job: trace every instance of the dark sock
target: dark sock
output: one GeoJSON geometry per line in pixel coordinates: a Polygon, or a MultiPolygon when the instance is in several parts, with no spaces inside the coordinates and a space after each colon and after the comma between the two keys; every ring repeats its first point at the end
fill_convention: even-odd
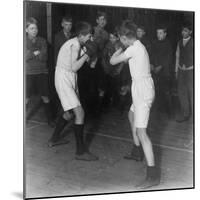
{"type": "Polygon", "coordinates": [[[84,125],[82,124],[74,124],[74,128],[76,141],[76,155],[80,155],[84,153],[85,151],[84,142],[84,138],[83,131],[84,125]]]}
{"type": "Polygon", "coordinates": [[[56,127],[50,140],[54,142],[55,142],[60,139],[60,134],[61,132],[64,128],[67,123],[67,120],[64,119],[62,115],[61,114],[59,118],[58,119],[58,120],[56,124],[56,127]]]}
{"type": "Polygon", "coordinates": [[[154,166],[147,166],[147,179],[149,179],[154,180],[159,178],[159,176],[158,169],[154,166]]]}
{"type": "Polygon", "coordinates": [[[160,172],[159,172],[157,167],[153,166],[147,166],[147,172],[145,181],[144,181],[135,187],[139,187],[141,189],[145,189],[158,185],[160,182],[160,172]]]}

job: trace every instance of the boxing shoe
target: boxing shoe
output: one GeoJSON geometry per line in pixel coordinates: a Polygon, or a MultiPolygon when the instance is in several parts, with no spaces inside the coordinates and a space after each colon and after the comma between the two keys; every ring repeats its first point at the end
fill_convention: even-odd
{"type": "Polygon", "coordinates": [[[133,160],[138,161],[142,161],[144,159],[144,155],[143,150],[141,146],[138,146],[134,145],[130,153],[125,156],[124,155],[124,159],[133,160]]]}

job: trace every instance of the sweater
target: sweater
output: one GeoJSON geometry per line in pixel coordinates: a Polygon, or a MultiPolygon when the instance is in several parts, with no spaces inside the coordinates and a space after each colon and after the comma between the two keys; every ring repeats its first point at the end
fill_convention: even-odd
{"type": "Polygon", "coordinates": [[[98,57],[101,57],[102,56],[102,52],[105,46],[109,39],[109,35],[106,30],[105,30],[98,26],[97,26],[95,27],[94,28],[94,41],[97,45],[98,49],[98,57]]]}
{"type": "Polygon", "coordinates": [[[163,76],[169,76],[171,71],[172,63],[172,48],[170,43],[168,39],[163,39],[165,40],[158,40],[154,41],[152,45],[152,49],[151,54],[152,52],[151,58],[151,62],[155,67],[162,66],[162,68],[158,75],[163,76]]]}
{"type": "Polygon", "coordinates": [[[150,57],[151,53],[151,44],[149,40],[145,35],[144,37],[140,39],[141,43],[145,46],[150,57]]]}
{"type": "Polygon", "coordinates": [[[41,37],[36,37],[35,40],[32,40],[28,38],[28,35],[26,38],[26,50],[25,54],[26,58],[26,67],[25,65],[26,70],[26,74],[33,75],[33,74],[37,74],[48,73],[47,64],[47,43],[45,39],[41,37]],[[34,51],[36,51],[39,50],[40,52],[40,54],[36,56],[34,55],[34,51]]]}
{"type": "Polygon", "coordinates": [[[116,66],[112,66],[110,63],[110,59],[113,54],[114,54],[116,50],[120,48],[121,43],[118,41],[114,42],[116,43],[111,43],[110,40],[106,45],[102,53],[102,66],[104,70],[105,74],[109,75],[113,77],[119,74],[122,69],[122,68],[124,64],[124,63],[117,64],[116,66]]]}
{"type": "Polygon", "coordinates": [[[178,44],[179,46],[180,52],[180,56],[179,60],[180,58],[179,62],[180,66],[185,65],[186,68],[192,66],[193,66],[193,40],[191,37],[190,40],[185,44],[187,45],[183,46],[183,42],[181,39],[178,44]]]}

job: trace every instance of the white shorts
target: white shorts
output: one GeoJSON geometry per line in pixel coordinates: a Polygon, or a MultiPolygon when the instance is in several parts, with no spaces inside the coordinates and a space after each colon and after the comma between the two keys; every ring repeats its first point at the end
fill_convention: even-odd
{"type": "Polygon", "coordinates": [[[64,111],[67,111],[81,105],[79,100],[79,96],[77,82],[77,75],[76,73],[67,71],[61,68],[57,67],[55,73],[55,87],[60,100],[64,111]]]}
{"type": "Polygon", "coordinates": [[[142,78],[135,80],[132,81],[132,85],[131,89],[132,95],[132,104],[130,108],[131,111],[134,112],[134,124],[136,128],[147,128],[149,118],[150,110],[152,104],[155,96],[155,92],[154,85],[153,81],[151,77],[147,77],[149,78],[142,78]]]}

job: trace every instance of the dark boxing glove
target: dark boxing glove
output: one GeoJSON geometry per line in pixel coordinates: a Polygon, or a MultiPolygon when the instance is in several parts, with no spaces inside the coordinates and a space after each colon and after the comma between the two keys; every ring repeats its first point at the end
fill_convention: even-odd
{"type": "Polygon", "coordinates": [[[115,45],[115,50],[121,49],[120,48],[124,51],[126,50],[126,48],[119,40],[115,45]]]}
{"type": "Polygon", "coordinates": [[[86,48],[86,53],[91,59],[91,57],[95,57],[95,56],[97,53],[97,47],[96,43],[90,40],[88,40],[84,45],[86,48]]]}

